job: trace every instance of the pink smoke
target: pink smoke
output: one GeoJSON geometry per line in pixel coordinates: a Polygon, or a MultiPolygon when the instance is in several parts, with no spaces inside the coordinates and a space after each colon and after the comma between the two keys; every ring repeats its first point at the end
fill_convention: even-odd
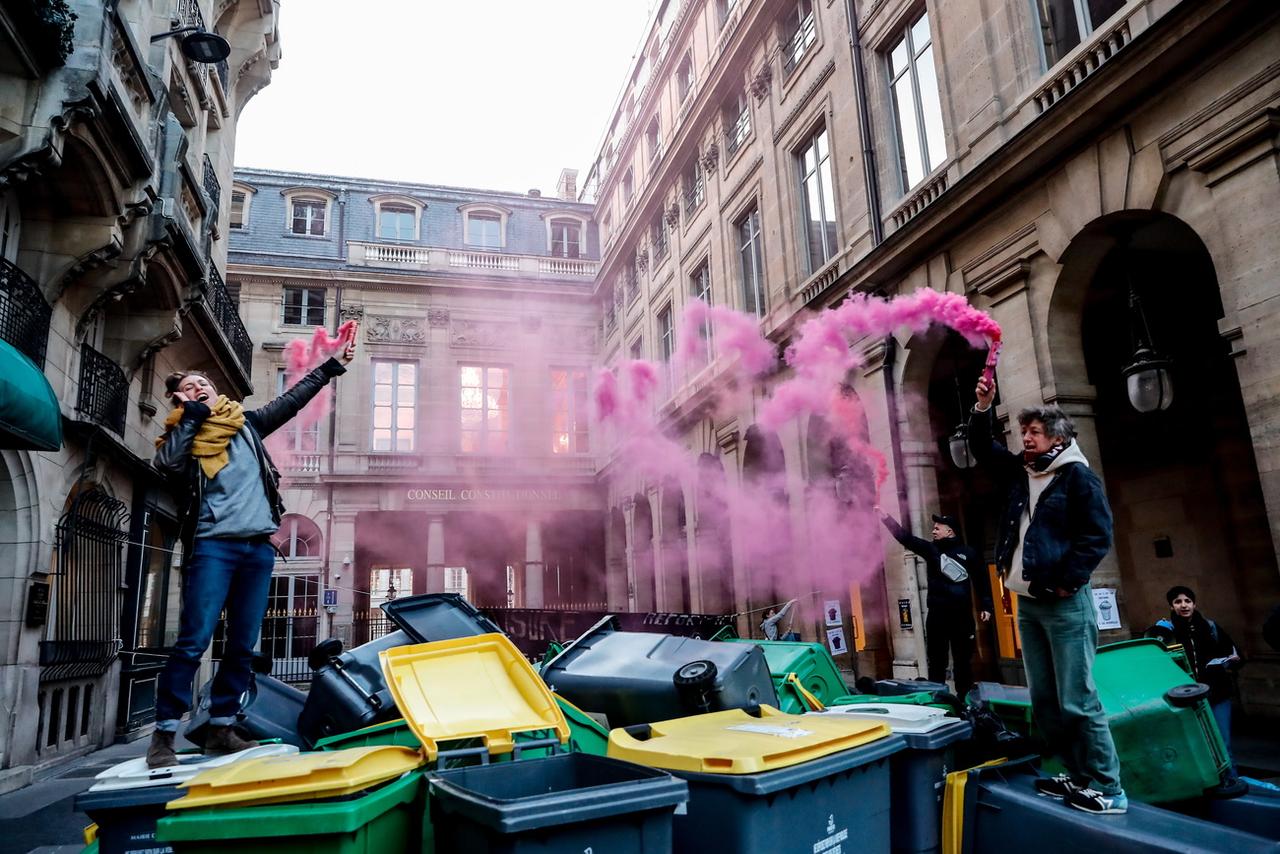
{"type": "MultiPolygon", "coordinates": [[[[884,560],[878,521],[870,510],[889,475],[885,453],[871,445],[862,404],[847,386],[849,373],[863,364],[857,344],[905,329],[921,331],[936,323],[954,330],[975,347],[986,346],[993,361],[1002,336],[997,322],[956,294],[922,290],[889,300],[856,293],[840,305],[811,316],[800,327],[784,358],[789,375],[766,393],[756,421],[764,437],[797,422],[806,433],[812,416],[820,416],[832,446],[844,448],[825,473],[811,471],[802,504],[807,537],[793,531],[792,484],[778,458],[741,478],[708,479],[695,454],[662,430],[656,414],[658,379],[670,367],[680,372],[709,363],[708,338],[716,355],[726,363],[725,388],[755,385],[776,370],[776,346],[761,334],[757,318],[694,300],[684,311],[673,367],[633,361],[601,374],[594,391],[598,419],[617,436],[616,471],[640,482],[697,484],[696,547],[704,590],[703,608],[711,602],[733,611],[735,602],[718,602],[716,592],[732,587],[731,541],[753,585],[744,593],[752,607],[816,588],[836,596],[852,582],[868,577],[884,560]]],[[[638,542],[641,553],[650,546],[638,542]]]]}
{"type": "MultiPolygon", "coordinates": [[[[310,339],[295,339],[288,342],[284,348],[285,362],[285,388],[289,388],[329,358],[337,355],[355,338],[358,322],[351,320],[340,325],[334,338],[330,338],[324,327],[315,327],[310,339]]],[[[288,465],[294,453],[314,451],[318,448],[295,447],[293,437],[297,432],[304,436],[329,413],[332,401],[332,386],[327,386],[306,405],[286,428],[271,435],[266,441],[270,452],[280,465],[288,465]]]]}

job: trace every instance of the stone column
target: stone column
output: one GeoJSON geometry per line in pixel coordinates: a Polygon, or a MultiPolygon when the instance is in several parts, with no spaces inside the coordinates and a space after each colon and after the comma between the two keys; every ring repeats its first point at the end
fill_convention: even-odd
{"type": "Polygon", "coordinates": [[[440,515],[433,515],[429,517],[427,547],[427,589],[429,593],[437,593],[444,592],[445,586],[445,556],[444,517],[440,515]]]}
{"type": "Polygon", "coordinates": [[[525,591],[524,608],[544,608],[544,569],[541,524],[538,520],[529,520],[527,524],[525,570],[525,591]]]}

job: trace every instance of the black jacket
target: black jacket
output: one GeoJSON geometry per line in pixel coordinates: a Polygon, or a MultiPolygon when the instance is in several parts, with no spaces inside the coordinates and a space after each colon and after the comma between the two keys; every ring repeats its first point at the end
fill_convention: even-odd
{"type": "Polygon", "coordinates": [[[999,523],[996,545],[996,561],[1002,572],[1021,571],[1033,595],[1039,598],[1052,598],[1057,587],[1072,593],[1083,587],[1111,547],[1113,528],[1112,515],[1101,481],[1088,466],[1078,463],[1069,463],[1056,470],[1051,481],[1042,492],[1023,543],[1022,567],[1010,567],[1019,542],[1020,523],[1030,500],[1029,479],[1022,456],[1010,452],[1003,442],[994,439],[992,411],[991,407],[986,412],[972,411],[969,424],[970,447],[976,459],[1008,486],[1008,499],[999,523]]]}
{"type": "Polygon", "coordinates": [[[927,567],[927,604],[931,610],[941,608],[971,616],[972,608],[970,593],[971,584],[976,592],[980,611],[993,612],[993,606],[987,570],[976,550],[963,544],[957,536],[935,541],[912,536],[897,521],[887,514],[880,514],[883,524],[903,547],[924,559],[927,567]],[[942,574],[941,557],[945,554],[960,562],[968,572],[968,580],[954,583],[942,574]]]}
{"type": "Polygon", "coordinates": [[[1230,698],[1233,687],[1232,672],[1241,666],[1241,662],[1210,664],[1214,660],[1239,655],[1234,642],[1218,624],[1194,611],[1190,619],[1184,619],[1172,612],[1168,617],[1157,622],[1146,634],[1158,638],[1167,645],[1181,644],[1196,680],[1210,687],[1209,701],[1213,703],[1230,698]]]}
{"type": "MultiPolygon", "coordinates": [[[[191,445],[202,423],[212,412],[207,405],[198,401],[183,402],[183,414],[155,455],[153,465],[171,484],[181,498],[180,534],[186,554],[190,555],[199,516],[206,479],[197,460],[190,455],[191,445]]],[[[296,416],[300,410],[317,395],[330,379],[345,373],[346,367],[331,357],[279,396],[257,409],[244,411],[250,442],[259,460],[263,485],[276,523],[280,522],[285,510],[279,492],[280,474],[271,460],[262,440],[296,416]]]]}

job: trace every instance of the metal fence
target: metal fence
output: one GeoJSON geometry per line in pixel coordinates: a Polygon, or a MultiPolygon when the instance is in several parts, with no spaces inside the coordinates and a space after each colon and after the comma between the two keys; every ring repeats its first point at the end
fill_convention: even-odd
{"type": "Polygon", "coordinates": [[[119,434],[123,434],[127,411],[128,382],[121,367],[108,357],[87,345],[81,347],[81,362],[79,395],[76,409],[90,420],[108,428],[119,434]]]}
{"type": "Polygon", "coordinates": [[[41,369],[44,365],[52,310],[35,281],[17,266],[0,258],[0,336],[26,355],[41,369]]]}

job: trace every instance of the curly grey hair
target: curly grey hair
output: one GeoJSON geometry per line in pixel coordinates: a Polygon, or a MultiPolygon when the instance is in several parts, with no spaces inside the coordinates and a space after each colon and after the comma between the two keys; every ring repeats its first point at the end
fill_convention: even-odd
{"type": "Polygon", "coordinates": [[[1023,427],[1034,421],[1042,422],[1046,435],[1067,442],[1074,438],[1076,434],[1074,422],[1059,406],[1049,406],[1029,407],[1020,411],[1018,415],[1018,423],[1023,427]]]}

